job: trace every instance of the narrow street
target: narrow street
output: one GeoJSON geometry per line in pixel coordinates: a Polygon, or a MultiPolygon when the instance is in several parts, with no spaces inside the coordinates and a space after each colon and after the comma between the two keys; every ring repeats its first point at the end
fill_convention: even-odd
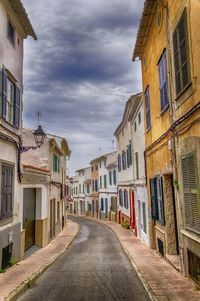
{"type": "Polygon", "coordinates": [[[80,232],[69,248],[36,282],[33,287],[26,291],[24,295],[17,300],[19,301],[60,300],[79,300],[83,301],[104,300],[128,300],[145,301],[150,300],[129,260],[125,254],[117,238],[111,229],[102,224],[79,217],[70,218],[79,224],[80,228],[80,232]]]}

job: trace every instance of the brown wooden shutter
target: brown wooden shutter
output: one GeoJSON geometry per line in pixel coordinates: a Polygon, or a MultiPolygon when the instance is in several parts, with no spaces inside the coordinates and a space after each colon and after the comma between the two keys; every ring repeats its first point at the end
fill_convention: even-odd
{"type": "Polygon", "coordinates": [[[185,224],[190,228],[192,228],[197,231],[200,232],[200,202],[198,192],[198,187],[199,185],[198,180],[197,165],[196,154],[193,152],[182,158],[182,166],[183,188],[184,195],[185,217],[185,224]]]}

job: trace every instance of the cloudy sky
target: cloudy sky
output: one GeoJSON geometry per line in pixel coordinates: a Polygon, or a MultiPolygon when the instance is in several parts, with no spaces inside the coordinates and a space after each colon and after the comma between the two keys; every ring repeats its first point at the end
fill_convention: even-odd
{"type": "Polygon", "coordinates": [[[76,169],[87,166],[90,160],[101,154],[112,151],[113,147],[113,133],[121,120],[125,103],[131,95],[141,91],[141,80],[140,65],[131,61],[139,20],[143,6],[143,1],[139,0],[37,0],[22,0],[38,37],[38,42],[28,38],[25,43],[24,82],[24,126],[33,128],[37,126],[36,111],[42,112],[41,124],[46,132],[67,137],[72,153],[69,163],[69,170],[71,176],[76,169]]]}

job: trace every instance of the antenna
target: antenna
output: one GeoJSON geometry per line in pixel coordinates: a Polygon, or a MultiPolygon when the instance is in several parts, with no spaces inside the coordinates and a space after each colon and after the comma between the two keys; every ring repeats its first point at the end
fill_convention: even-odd
{"type": "Polygon", "coordinates": [[[42,115],[41,112],[37,111],[39,112],[36,113],[38,121],[38,127],[40,124],[40,119],[42,115]]]}
{"type": "Polygon", "coordinates": [[[115,147],[115,142],[116,141],[112,140],[112,149],[114,153],[115,147]]]}

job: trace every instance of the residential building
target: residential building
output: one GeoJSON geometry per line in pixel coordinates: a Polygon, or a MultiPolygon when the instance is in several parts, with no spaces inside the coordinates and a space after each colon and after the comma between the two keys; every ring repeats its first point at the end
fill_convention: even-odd
{"type": "Polygon", "coordinates": [[[83,169],[85,168],[81,169],[77,171],[76,171],[78,178],[78,213],[81,215],[85,215],[85,210],[86,212],[85,205],[85,184],[84,186],[85,178],[85,169],[83,169]]]}
{"type": "Polygon", "coordinates": [[[175,265],[174,259],[180,255],[181,263],[181,269],[185,274],[197,279],[200,272],[200,198],[199,194],[200,160],[200,126],[199,122],[200,112],[200,104],[199,100],[200,86],[198,79],[200,70],[198,57],[200,45],[197,32],[198,28],[200,8],[200,1],[175,1],[170,0],[166,1],[145,1],[144,7],[136,42],[133,59],[139,58],[142,63],[143,89],[145,105],[145,123],[146,127],[145,140],[145,156],[146,160],[148,192],[151,203],[152,218],[149,226],[151,230],[151,246],[156,247],[159,253],[175,265]]]}
{"type": "Polygon", "coordinates": [[[149,246],[149,240],[148,217],[148,198],[146,185],[145,166],[144,156],[145,146],[144,121],[144,106],[142,98],[142,94],[140,98],[139,96],[136,101],[130,116],[131,122],[131,131],[132,151],[133,173],[133,177],[134,193],[136,218],[136,223],[137,235],[140,240],[149,246]]]}
{"type": "Polygon", "coordinates": [[[87,216],[91,216],[92,210],[92,195],[91,197],[92,189],[91,172],[91,168],[90,166],[84,169],[85,173],[84,189],[85,195],[85,206],[86,214],[87,216]]]}
{"type": "Polygon", "coordinates": [[[107,173],[107,194],[109,210],[109,219],[114,222],[117,222],[117,214],[118,210],[117,199],[117,174],[118,176],[117,169],[117,153],[116,151],[108,154],[107,155],[106,165],[107,173]]]}
{"type": "Polygon", "coordinates": [[[21,257],[21,251],[20,238],[21,234],[20,207],[21,198],[19,189],[20,177],[20,156],[22,117],[23,72],[23,60],[24,56],[23,49],[24,40],[27,36],[31,36],[36,40],[36,35],[33,29],[27,14],[20,0],[13,1],[9,0],[2,0],[0,3],[0,39],[1,43],[0,56],[0,269],[6,268],[9,264],[10,258],[14,257],[17,262],[21,257]]]}
{"type": "Polygon", "coordinates": [[[78,214],[79,213],[78,206],[78,187],[79,189],[78,184],[79,184],[78,175],[76,175],[72,177],[71,180],[71,194],[73,201],[73,211],[74,209],[73,213],[75,214],[78,214]]]}
{"type": "Polygon", "coordinates": [[[107,155],[103,155],[97,159],[98,161],[98,168],[99,172],[98,176],[99,188],[99,218],[108,218],[109,216],[109,209],[110,207],[108,195],[108,171],[106,167],[107,155]]]}
{"type": "MultiPolygon", "coordinates": [[[[70,150],[66,139],[53,135],[47,134],[45,139],[43,145],[39,148],[23,153],[21,157],[23,168],[21,190],[21,194],[23,197],[23,204],[21,204],[21,215],[23,231],[21,244],[24,248],[24,252],[26,251],[35,244],[42,247],[49,243],[63,228],[66,223],[65,199],[66,195],[66,158],[70,156],[70,150]]],[[[23,140],[25,145],[34,145],[32,130],[23,129],[23,140]]]]}
{"type": "Polygon", "coordinates": [[[125,223],[129,226],[135,231],[136,231],[135,205],[134,193],[133,180],[133,170],[132,153],[131,130],[131,113],[135,106],[138,98],[140,98],[140,94],[137,94],[130,97],[126,104],[122,120],[116,130],[114,134],[116,138],[117,143],[118,165],[118,182],[117,186],[118,194],[118,219],[119,223],[123,224],[125,223]]]}
{"type": "Polygon", "coordinates": [[[92,216],[98,218],[99,212],[99,200],[98,202],[99,195],[99,190],[98,173],[99,173],[98,166],[98,159],[95,159],[90,162],[91,168],[91,172],[92,190],[92,194],[91,192],[92,200],[92,216]]]}

